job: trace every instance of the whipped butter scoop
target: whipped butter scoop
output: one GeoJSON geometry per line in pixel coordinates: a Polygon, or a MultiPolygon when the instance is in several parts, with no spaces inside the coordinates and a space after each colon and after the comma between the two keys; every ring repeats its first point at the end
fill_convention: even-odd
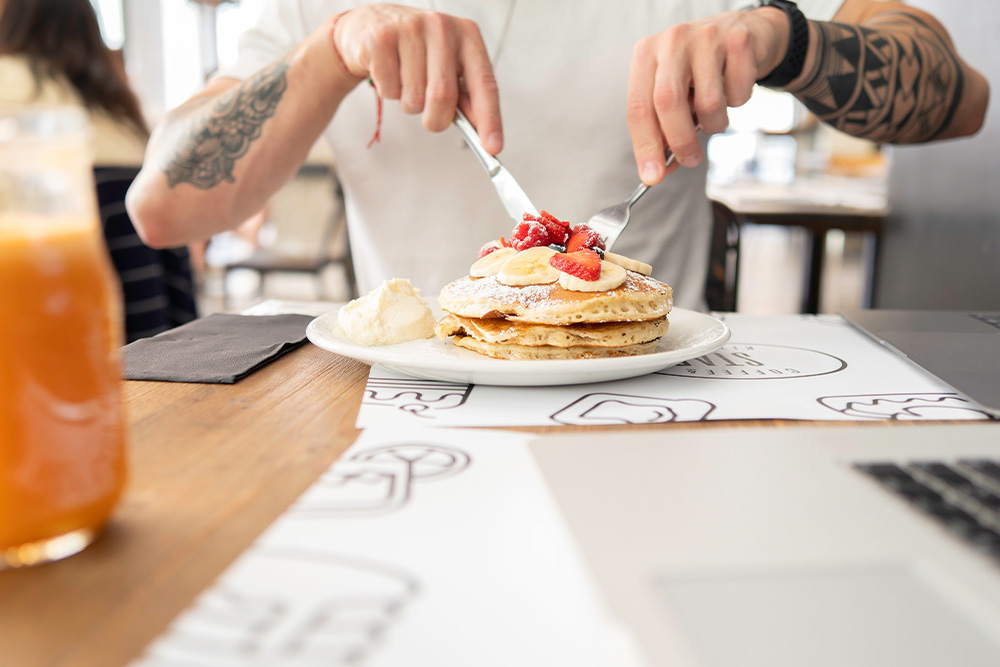
{"type": "Polygon", "coordinates": [[[417,289],[406,279],[390,279],[367,295],[351,301],[338,312],[338,324],[350,341],[357,344],[369,346],[393,344],[431,337],[434,333],[435,320],[427,302],[419,296],[417,289]]]}

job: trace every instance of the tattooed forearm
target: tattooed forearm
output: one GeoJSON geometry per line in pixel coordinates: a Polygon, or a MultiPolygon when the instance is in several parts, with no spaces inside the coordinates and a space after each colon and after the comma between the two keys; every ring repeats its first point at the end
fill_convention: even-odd
{"type": "Polygon", "coordinates": [[[815,58],[791,91],[820,119],[849,134],[879,142],[910,143],[928,141],[940,135],[951,123],[962,94],[963,74],[960,62],[946,39],[917,17],[906,12],[886,12],[871,19],[863,27],[836,23],[814,22],[812,36],[816,41],[815,58]]]}
{"type": "Polygon", "coordinates": [[[286,73],[288,69],[288,61],[278,61],[264,69],[231,91],[227,91],[214,105],[207,118],[203,118],[164,169],[170,189],[181,183],[188,183],[198,188],[209,189],[224,181],[235,182],[233,172],[236,160],[247,153],[252,142],[261,136],[263,124],[272,117],[287,87],[286,73]]]}

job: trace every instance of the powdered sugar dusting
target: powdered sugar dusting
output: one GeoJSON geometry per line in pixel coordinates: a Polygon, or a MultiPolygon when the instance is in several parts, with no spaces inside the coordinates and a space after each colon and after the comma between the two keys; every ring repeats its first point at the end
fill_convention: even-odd
{"type": "Polygon", "coordinates": [[[669,286],[654,278],[632,271],[627,271],[626,281],[622,286],[643,291],[656,292],[667,291],[669,286]]]}
{"type": "Polygon", "coordinates": [[[558,285],[554,283],[513,287],[505,285],[498,282],[495,276],[485,278],[475,279],[465,279],[453,282],[442,290],[442,295],[446,295],[450,298],[457,298],[480,301],[488,301],[502,307],[526,306],[532,307],[542,303],[549,298],[558,285]]]}

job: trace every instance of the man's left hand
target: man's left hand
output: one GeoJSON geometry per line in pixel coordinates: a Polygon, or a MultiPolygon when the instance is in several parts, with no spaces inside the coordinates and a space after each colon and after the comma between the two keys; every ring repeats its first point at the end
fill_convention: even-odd
{"type": "Polygon", "coordinates": [[[728,125],[727,106],[741,106],[749,100],[755,81],[767,75],[779,64],[787,48],[789,33],[787,17],[780,9],[767,7],[751,11],[731,12],[675,26],[636,43],[630,68],[627,119],[640,179],[648,185],[657,183],[678,167],[667,168],[665,153],[668,148],[676,155],[676,165],[696,167],[705,158],[695,125],[708,135],[723,131],[728,125]]]}

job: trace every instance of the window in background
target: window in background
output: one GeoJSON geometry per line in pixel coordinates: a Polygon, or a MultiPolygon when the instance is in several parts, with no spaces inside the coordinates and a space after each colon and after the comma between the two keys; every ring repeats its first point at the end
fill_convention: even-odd
{"type": "Polygon", "coordinates": [[[210,10],[195,3],[178,0],[166,0],[161,3],[162,28],[164,36],[163,56],[165,84],[165,100],[167,108],[172,108],[182,103],[204,86],[204,74],[217,61],[219,69],[235,64],[238,54],[238,41],[241,34],[256,23],[262,11],[263,0],[242,0],[237,3],[224,3],[215,8],[214,21],[210,10]],[[214,30],[217,54],[203,53],[202,46],[213,43],[211,39],[190,39],[190,35],[201,35],[201,30],[214,30]],[[184,35],[185,39],[171,39],[177,35],[184,35]],[[208,12],[207,18],[202,12],[208,12]]]}
{"type": "Polygon", "coordinates": [[[237,4],[221,4],[216,12],[217,30],[218,60],[220,69],[231,66],[237,61],[239,36],[254,25],[261,15],[264,0],[242,0],[237,4]]]}
{"type": "Polygon", "coordinates": [[[742,107],[729,109],[730,126],[727,131],[710,138],[708,153],[710,166],[709,179],[712,184],[721,185],[755,182],[789,186],[797,177],[821,178],[829,175],[881,179],[885,178],[886,162],[879,146],[870,141],[851,137],[820,122],[799,102],[791,95],[755,86],[751,100],[742,107]]]}
{"type": "Polygon", "coordinates": [[[709,179],[714,183],[723,184],[752,180],[782,184],[789,184],[795,176],[798,145],[792,134],[808,113],[789,93],[782,93],[755,86],[751,100],[741,107],[729,109],[730,126],[727,131],[711,138],[708,149],[710,165],[709,179]]]}
{"type": "Polygon", "coordinates": [[[96,12],[100,25],[103,38],[108,47],[115,50],[120,50],[124,43],[124,34],[122,4],[121,0],[90,0],[96,12]]]}
{"type": "Polygon", "coordinates": [[[199,33],[199,7],[194,4],[178,0],[167,0],[160,3],[161,22],[163,38],[164,98],[167,109],[175,108],[204,86],[201,64],[200,40],[191,38],[199,33]]]}
{"type": "Polygon", "coordinates": [[[751,100],[741,107],[729,109],[730,131],[760,131],[774,134],[791,132],[806,113],[791,94],[755,86],[751,100]]]}

